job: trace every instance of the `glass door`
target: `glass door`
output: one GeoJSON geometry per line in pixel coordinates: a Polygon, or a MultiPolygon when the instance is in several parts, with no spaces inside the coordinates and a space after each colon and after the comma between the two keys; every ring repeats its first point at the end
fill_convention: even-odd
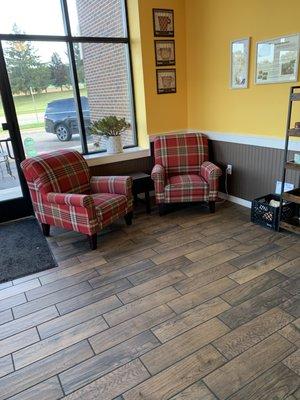
{"type": "Polygon", "coordinates": [[[4,111],[2,101],[0,96],[0,200],[1,202],[19,198],[23,196],[20,182],[16,165],[16,161],[13,150],[10,136],[7,127],[6,119],[4,115],[4,111]]]}
{"type": "MultiPolygon", "coordinates": [[[[81,138],[77,115],[72,77],[69,68],[70,63],[67,44],[63,42],[49,41],[12,40],[8,41],[3,40],[2,43],[5,62],[20,132],[23,149],[26,157],[30,157],[62,149],[70,149],[82,151],[81,138]]],[[[81,102],[87,101],[86,94],[86,88],[81,89],[81,102]]],[[[88,103],[85,111],[83,108],[83,117],[89,119],[88,103]]]]}
{"type": "Polygon", "coordinates": [[[0,222],[18,218],[31,214],[32,210],[28,190],[20,169],[20,163],[25,158],[20,138],[20,134],[17,121],[12,97],[11,93],[1,44],[0,45],[0,222]]]}
{"type": "Polygon", "coordinates": [[[2,98],[0,109],[0,221],[23,216],[31,212],[30,199],[26,183],[20,170],[20,162],[27,158],[62,149],[78,150],[83,154],[105,151],[106,142],[101,138],[91,134],[90,127],[91,122],[110,115],[124,118],[132,125],[122,136],[123,148],[136,146],[136,129],[131,71],[130,48],[127,25],[126,6],[125,0],[107,0],[105,8],[100,3],[83,0],[10,0],[0,12],[0,90],[2,98]]]}

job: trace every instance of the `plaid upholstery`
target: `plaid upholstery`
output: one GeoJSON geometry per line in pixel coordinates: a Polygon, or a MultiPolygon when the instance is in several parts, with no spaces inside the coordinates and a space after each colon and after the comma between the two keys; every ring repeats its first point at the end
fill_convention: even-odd
{"type": "Polygon", "coordinates": [[[212,163],[208,161],[205,161],[201,166],[201,175],[209,185],[209,199],[210,201],[214,201],[217,199],[218,195],[218,190],[219,178],[222,174],[222,173],[221,169],[212,163]]]}
{"type": "Polygon", "coordinates": [[[72,206],[87,207],[85,208],[92,207],[94,204],[93,199],[90,195],[72,194],[66,194],[49,192],[46,196],[43,196],[48,202],[56,204],[68,205],[72,206]]]}
{"type": "Polygon", "coordinates": [[[93,176],[90,181],[92,193],[104,193],[121,194],[127,196],[128,198],[132,198],[132,177],[128,176],[93,176]]]}
{"type": "Polygon", "coordinates": [[[157,202],[163,202],[164,200],[164,193],[166,180],[165,175],[165,171],[164,167],[158,164],[156,164],[152,170],[151,177],[154,182],[155,195],[156,197],[157,202]]]}
{"type": "Polygon", "coordinates": [[[104,227],[132,210],[132,193],[131,189],[132,181],[130,177],[113,177],[112,182],[108,176],[104,179],[95,177],[90,178],[88,166],[82,155],[75,151],[63,150],[24,160],[21,165],[25,177],[27,181],[36,217],[41,222],[90,235],[95,233],[104,227]],[[105,189],[109,190],[114,186],[122,195],[117,194],[105,193],[105,189]],[[100,185],[94,184],[99,181],[111,183],[100,185]],[[112,183],[116,179],[118,183],[112,183]],[[99,191],[104,192],[99,195],[99,191]]]}
{"type": "Polygon", "coordinates": [[[181,175],[173,176],[168,179],[168,183],[165,187],[165,197],[164,201],[167,203],[182,202],[207,201],[209,192],[209,186],[207,182],[202,178],[199,175],[187,174],[185,175],[181,175]]]}
{"type": "Polygon", "coordinates": [[[127,199],[125,195],[120,195],[108,193],[103,193],[101,194],[94,194],[92,195],[94,202],[96,210],[97,215],[103,227],[108,225],[115,220],[119,218],[119,215],[124,215],[128,213],[133,208],[128,204],[127,199]]]}
{"type": "Polygon", "coordinates": [[[22,162],[22,167],[23,171],[26,171],[26,181],[35,183],[42,193],[56,192],[59,193],[90,193],[90,182],[89,170],[86,162],[80,153],[73,151],[61,150],[56,152],[45,154],[32,158],[28,158],[22,162]]]}
{"type": "Polygon", "coordinates": [[[202,134],[190,133],[185,135],[184,134],[159,136],[154,139],[154,150],[155,164],[151,176],[154,182],[155,189],[156,203],[182,202],[215,200],[217,196],[218,186],[218,179],[221,174],[221,170],[216,166],[208,161],[208,138],[202,134]]]}
{"type": "Polygon", "coordinates": [[[154,148],[155,164],[161,165],[165,168],[167,177],[173,175],[200,173],[200,167],[203,162],[208,160],[208,140],[206,136],[201,134],[180,134],[178,135],[165,135],[156,137],[154,141],[154,148]]]}

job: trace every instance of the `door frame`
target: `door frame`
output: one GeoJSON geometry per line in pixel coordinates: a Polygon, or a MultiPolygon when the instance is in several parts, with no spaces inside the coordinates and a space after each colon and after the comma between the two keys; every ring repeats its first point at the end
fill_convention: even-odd
{"type": "Polygon", "coordinates": [[[20,164],[25,158],[25,153],[23,147],[16,111],[10,84],[3,51],[2,43],[0,40],[0,93],[6,121],[13,151],[16,166],[22,192],[24,196],[4,201],[0,201],[0,223],[3,222],[31,215],[33,212],[29,191],[25,179],[21,170],[20,164]]]}

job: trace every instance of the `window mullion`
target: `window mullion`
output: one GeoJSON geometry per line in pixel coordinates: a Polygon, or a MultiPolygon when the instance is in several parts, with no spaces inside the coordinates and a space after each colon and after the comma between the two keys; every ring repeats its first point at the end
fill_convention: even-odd
{"type": "Polygon", "coordinates": [[[73,43],[71,39],[71,34],[70,21],[68,11],[67,0],[61,0],[61,3],[63,15],[63,19],[65,27],[65,31],[67,38],[67,42],[69,55],[71,63],[70,64],[71,75],[73,88],[75,96],[75,103],[77,114],[79,118],[79,130],[81,141],[83,153],[86,154],[88,153],[88,149],[86,136],[86,132],[80,94],[77,70],[76,66],[76,62],[73,43]]]}
{"type": "Polygon", "coordinates": [[[126,34],[128,41],[128,42],[126,46],[127,66],[127,73],[129,82],[130,98],[131,105],[132,121],[132,125],[135,143],[135,146],[138,146],[137,123],[136,116],[135,93],[134,83],[133,78],[132,57],[131,53],[130,34],[128,16],[127,0],[124,0],[123,4],[124,6],[124,11],[126,27],[126,34]]]}

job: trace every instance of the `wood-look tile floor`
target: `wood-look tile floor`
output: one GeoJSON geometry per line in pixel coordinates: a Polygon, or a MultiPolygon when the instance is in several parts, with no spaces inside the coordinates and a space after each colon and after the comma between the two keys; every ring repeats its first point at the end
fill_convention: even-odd
{"type": "Polygon", "coordinates": [[[160,218],[155,211],[151,216],[139,212],[130,228],[121,222],[99,236],[98,251],[89,251],[87,242],[82,235],[55,229],[49,241],[60,267],[0,285],[0,399],[27,400],[51,400],[62,399],[105,400],[109,399],[138,400],[185,400],[251,400],[300,399],[300,311],[299,296],[300,240],[295,236],[269,231],[249,223],[249,210],[225,203],[213,215],[197,206],[179,210],[160,218]]]}

